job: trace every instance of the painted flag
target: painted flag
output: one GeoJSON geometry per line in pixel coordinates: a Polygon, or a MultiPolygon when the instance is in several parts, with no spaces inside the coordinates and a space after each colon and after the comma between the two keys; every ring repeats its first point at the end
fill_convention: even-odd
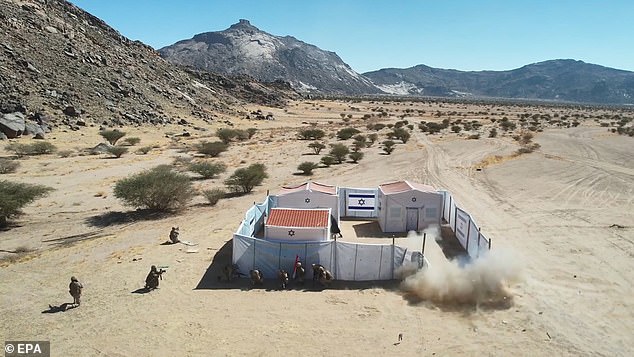
{"type": "Polygon", "coordinates": [[[373,211],[375,208],[375,203],[376,199],[374,193],[349,193],[347,196],[347,207],[349,211],[355,210],[362,211],[373,211]]]}

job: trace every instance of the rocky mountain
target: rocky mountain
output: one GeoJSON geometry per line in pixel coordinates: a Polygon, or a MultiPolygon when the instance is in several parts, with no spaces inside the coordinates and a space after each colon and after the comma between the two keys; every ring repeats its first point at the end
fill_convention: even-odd
{"type": "MultiPolygon", "coordinates": [[[[159,124],[179,121],[178,115],[193,115],[212,121],[218,114],[234,110],[236,104],[251,102],[282,106],[286,99],[298,95],[283,83],[261,84],[251,78],[235,78],[182,68],[166,61],[152,48],[139,42],[127,39],[98,18],[63,0],[0,0],[0,119],[9,122],[20,122],[21,118],[42,124],[46,122],[45,128],[63,126],[75,129],[91,123],[110,126],[129,124],[159,124]]],[[[13,128],[25,126],[23,121],[13,128]]]]}
{"type": "Polygon", "coordinates": [[[160,49],[159,53],[170,62],[228,75],[246,74],[262,81],[271,81],[280,80],[288,82],[298,91],[334,94],[357,94],[382,93],[369,80],[354,71],[335,53],[322,50],[313,45],[305,43],[290,36],[281,37],[272,35],[260,30],[245,20],[241,20],[225,31],[200,33],[191,38],[160,49]]]}
{"type": "Polygon", "coordinates": [[[398,95],[490,97],[518,99],[562,101],[607,104],[634,104],[634,72],[619,70],[567,59],[565,60],[553,60],[527,65],[517,69],[506,71],[464,71],[441,69],[420,65],[405,69],[388,68],[363,74],[385,92],[398,95]]]}

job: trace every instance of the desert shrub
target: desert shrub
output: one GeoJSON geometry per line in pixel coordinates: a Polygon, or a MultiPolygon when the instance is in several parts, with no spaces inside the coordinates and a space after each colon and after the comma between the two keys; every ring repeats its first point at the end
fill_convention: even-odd
{"type": "Polygon", "coordinates": [[[395,147],[395,142],[391,140],[387,140],[382,142],[383,147],[383,151],[388,155],[389,155],[394,151],[395,147]]]}
{"type": "Polygon", "coordinates": [[[361,151],[357,151],[349,154],[349,158],[351,159],[353,163],[357,163],[359,161],[364,157],[364,153],[360,152],[361,151]]]}
{"type": "Polygon", "coordinates": [[[186,156],[178,156],[174,158],[172,165],[178,168],[188,168],[193,159],[192,157],[186,156]]]}
{"type": "Polygon", "coordinates": [[[74,152],[73,150],[62,150],[57,152],[58,156],[62,158],[66,158],[72,156],[74,152]]]}
{"type": "Polygon", "coordinates": [[[501,128],[505,131],[513,130],[516,128],[516,124],[503,118],[503,119],[499,124],[501,128]]]}
{"type": "Polygon", "coordinates": [[[297,169],[302,172],[303,175],[312,175],[312,171],[320,166],[317,163],[305,161],[298,165],[297,169]]]}
{"type": "Polygon", "coordinates": [[[245,194],[251,192],[254,187],[261,184],[268,175],[266,172],[266,165],[257,163],[259,164],[253,164],[245,168],[238,169],[225,181],[225,185],[233,192],[245,194]]]}
{"type": "Polygon", "coordinates": [[[352,145],[352,151],[354,152],[358,152],[360,151],[367,146],[367,143],[364,141],[354,141],[352,145]]]}
{"type": "Polygon", "coordinates": [[[358,129],[350,127],[346,128],[344,128],[338,131],[336,135],[338,139],[342,140],[346,140],[351,138],[356,134],[361,133],[358,129]]]}
{"type": "Polygon", "coordinates": [[[373,130],[378,131],[379,131],[384,128],[386,127],[386,125],[382,123],[377,123],[375,124],[374,125],[373,130]]]}
{"type": "Polygon", "coordinates": [[[40,185],[35,185],[24,183],[20,183],[2,180],[0,183],[0,227],[6,226],[8,219],[22,214],[21,209],[28,204],[44,196],[54,189],[40,185]]]}
{"type": "Polygon", "coordinates": [[[112,146],[107,149],[110,154],[117,158],[119,158],[124,154],[128,152],[128,148],[127,147],[119,146],[112,146]]]}
{"type": "Polygon", "coordinates": [[[146,147],[142,147],[137,150],[136,153],[139,154],[145,155],[146,154],[150,151],[152,150],[152,146],[144,146],[146,147]]]}
{"type": "Polygon", "coordinates": [[[378,134],[376,133],[372,133],[370,134],[369,134],[367,138],[368,138],[368,147],[372,146],[378,139],[378,134]]]}
{"type": "Polygon", "coordinates": [[[123,132],[119,131],[115,129],[116,130],[104,130],[99,132],[100,135],[107,141],[112,145],[115,145],[117,141],[127,134],[123,132]]]}
{"type": "Polygon", "coordinates": [[[322,143],[316,141],[309,144],[308,147],[312,149],[316,155],[319,155],[322,149],[323,150],[326,146],[326,145],[322,143]]]}
{"type": "Polygon", "coordinates": [[[521,154],[531,153],[536,150],[541,146],[537,143],[533,143],[525,145],[524,145],[517,150],[517,154],[521,154]]]}
{"type": "Polygon", "coordinates": [[[324,137],[325,136],[325,132],[323,130],[311,128],[309,129],[303,129],[298,133],[299,139],[304,140],[318,140],[324,137]]]}
{"type": "Polygon", "coordinates": [[[468,138],[468,139],[477,140],[480,138],[480,134],[471,134],[473,135],[469,135],[468,138]]]}
{"type": "Polygon", "coordinates": [[[228,144],[221,142],[215,141],[217,142],[209,142],[205,141],[200,143],[196,146],[197,151],[201,154],[208,156],[215,157],[219,156],[220,154],[228,149],[228,144]]]}
{"type": "Polygon", "coordinates": [[[327,156],[322,157],[320,161],[324,166],[329,167],[337,162],[337,160],[333,157],[329,155],[325,155],[327,156]]]}
{"type": "Polygon", "coordinates": [[[451,125],[451,130],[455,133],[459,133],[462,129],[462,127],[458,125],[453,125],[452,127],[451,125]]]}
{"type": "Polygon", "coordinates": [[[57,150],[56,146],[48,142],[44,141],[39,141],[30,144],[16,143],[11,143],[5,147],[6,150],[14,152],[17,156],[40,155],[53,153],[57,150]]]}
{"type": "Polygon", "coordinates": [[[492,128],[489,133],[489,137],[491,138],[495,138],[496,137],[498,133],[497,134],[497,130],[496,128],[492,128]]]}
{"type": "Polygon", "coordinates": [[[188,167],[189,170],[196,173],[200,175],[205,179],[209,179],[213,178],[222,173],[226,171],[226,166],[222,163],[216,163],[204,161],[198,162],[190,163],[188,167]]]}
{"type": "Polygon", "coordinates": [[[129,137],[124,139],[124,144],[127,145],[132,146],[136,145],[140,143],[141,139],[137,137],[129,137]]]}
{"type": "Polygon", "coordinates": [[[333,144],[329,153],[329,155],[336,159],[338,163],[342,163],[343,162],[350,151],[348,147],[343,144],[333,144]]]}
{"type": "Polygon", "coordinates": [[[210,189],[202,191],[203,194],[208,201],[211,206],[216,205],[218,201],[222,198],[224,198],[226,194],[225,190],[218,188],[213,188],[215,189],[210,189]]]}
{"type": "Polygon", "coordinates": [[[216,132],[216,136],[225,144],[231,143],[232,139],[236,138],[238,134],[237,130],[228,128],[218,128],[216,132]]]}
{"type": "Polygon", "coordinates": [[[403,128],[396,128],[391,132],[387,134],[388,138],[393,139],[391,138],[401,140],[404,144],[408,141],[411,136],[409,132],[405,129],[403,128]]]}
{"type": "Polygon", "coordinates": [[[191,200],[195,193],[190,180],[188,176],[180,173],[174,172],[170,166],[166,165],[161,165],[131,176],[118,181],[115,185],[114,190],[114,196],[123,201],[126,205],[138,208],[145,208],[160,211],[167,211],[183,207],[191,200]]]}
{"type": "Polygon", "coordinates": [[[12,173],[16,171],[20,164],[18,161],[11,160],[2,158],[0,158],[0,174],[5,174],[12,173]]]}
{"type": "Polygon", "coordinates": [[[257,129],[255,128],[249,128],[246,130],[247,136],[248,134],[248,139],[250,139],[254,136],[257,131],[257,129]]]}

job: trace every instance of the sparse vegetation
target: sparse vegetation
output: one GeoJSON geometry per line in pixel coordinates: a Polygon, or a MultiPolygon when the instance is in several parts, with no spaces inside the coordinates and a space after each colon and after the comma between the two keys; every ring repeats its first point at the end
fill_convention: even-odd
{"type": "Polygon", "coordinates": [[[302,129],[298,134],[299,139],[302,140],[318,140],[324,137],[325,136],[325,132],[323,130],[311,128],[309,129],[302,129]]]}
{"type": "Polygon", "coordinates": [[[49,142],[43,141],[40,141],[28,144],[18,143],[11,143],[5,147],[6,150],[13,152],[19,157],[24,156],[51,154],[57,150],[56,146],[49,142]]]}
{"type": "Polygon", "coordinates": [[[349,154],[349,157],[353,163],[357,163],[364,157],[364,153],[359,151],[356,151],[349,154]]]}
{"type": "Polygon", "coordinates": [[[203,190],[202,192],[205,197],[211,206],[212,206],[216,205],[218,201],[222,198],[224,198],[226,194],[225,190],[218,188],[212,188],[214,189],[203,190]]]}
{"type": "Polygon", "coordinates": [[[72,156],[74,152],[73,150],[60,150],[62,151],[58,151],[58,156],[62,158],[66,158],[72,156]]]}
{"type": "MultiPolygon", "coordinates": [[[[249,139],[253,135],[246,131],[238,129],[224,128],[220,128],[216,131],[216,135],[224,144],[228,144],[235,139],[241,141],[249,139]]],[[[254,130],[253,134],[256,132],[254,130]]]]}
{"type": "Polygon", "coordinates": [[[210,179],[214,178],[218,175],[226,171],[226,166],[222,163],[216,163],[205,161],[196,162],[190,163],[188,167],[189,171],[195,172],[201,176],[205,179],[210,179]]]}
{"type": "Polygon", "coordinates": [[[140,143],[141,139],[137,137],[128,137],[123,140],[125,145],[132,146],[136,145],[140,143]]]}
{"type": "Polygon", "coordinates": [[[320,161],[324,166],[329,167],[332,165],[334,165],[337,161],[335,158],[329,155],[325,155],[327,156],[322,157],[320,161]]]}
{"type": "Polygon", "coordinates": [[[124,154],[128,152],[128,148],[127,147],[119,146],[112,146],[108,148],[108,152],[116,158],[119,158],[124,154]]]}
{"type": "Polygon", "coordinates": [[[127,134],[124,132],[119,131],[115,129],[116,130],[104,130],[99,132],[100,135],[107,141],[112,145],[115,145],[117,141],[127,134]]]}
{"type": "Polygon", "coordinates": [[[177,209],[185,206],[192,198],[195,194],[189,177],[183,174],[173,171],[171,166],[165,165],[161,165],[121,180],[116,183],[114,189],[114,196],[123,201],[126,205],[138,208],[145,208],[158,211],[167,211],[177,209]]]}
{"type": "Polygon", "coordinates": [[[297,169],[302,172],[303,175],[312,175],[314,169],[316,169],[320,166],[317,163],[305,161],[298,165],[297,169]]]}
{"type": "Polygon", "coordinates": [[[489,133],[489,137],[491,138],[495,138],[497,135],[497,130],[496,128],[492,128],[489,133]]]}
{"type": "Polygon", "coordinates": [[[228,144],[221,142],[215,141],[217,142],[209,142],[205,141],[200,143],[196,146],[197,151],[201,154],[212,157],[216,157],[220,155],[220,154],[228,149],[228,144]]]}
{"type": "Polygon", "coordinates": [[[225,182],[225,184],[232,192],[245,194],[251,192],[255,186],[259,186],[268,175],[266,172],[266,166],[263,164],[257,163],[259,164],[253,164],[246,168],[237,169],[225,182]]]}
{"type": "Polygon", "coordinates": [[[338,163],[342,163],[350,152],[349,148],[343,144],[333,144],[329,153],[329,155],[333,157],[337,162],[338,163]]]}
{"type": "Polygon", "coordinates": [[[351,138],[356,134],[361,133],[358,129],[350,127],[346,128],[344,128],[338,131],[336,135],[339,140],[346,140],[351,138]]]}
{"type": "Polygon", "coordinates": [[[146,146],[139,148],[136,152],[137,154],[141,154],[144,155],[148,153],[152,150],[152,146],[146,146]]]}
{"type": "Polygon", "coordinates": [[[383,147],[383,151],[388,155],[389,155],[394,151],[395,147],[395,142],[391,140],[387,140],[382,142],[383,147]]]}
{"type": "Polygon", "coordinates": [[[40,185],[35,185],[24,183],[20,183],[3,180],[0,183],[0,227],[6,226],[8,219],[15,217],[21,214],[21,209],[28,204],[46,195],[53,190],[52,188],[40,185]]]}
{"type": "Polygon", "coordinates": [[[2,158],[0,158],[0,174],[5,174],[12,173],[16,171],[20,164],[18,161],[2,158]]]}
{"type": "Polygon", "coordinates": [[[311,148],[316,155],[319,155],[322,149],[326,148],[326,145],[317,141],[316,141],[309,144],[308,147],[311,148]]]}

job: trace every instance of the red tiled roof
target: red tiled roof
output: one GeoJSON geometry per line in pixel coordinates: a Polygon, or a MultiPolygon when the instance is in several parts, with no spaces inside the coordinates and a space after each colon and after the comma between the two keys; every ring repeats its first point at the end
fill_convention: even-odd
{"type": "Polygon", "coordinates": [[[295,227],[328,227],[330,220],[330,214],[328,209],[298,209],[276,208],[272,208],[266,222],[266,226],[295,227]]]}
{"type": "Polygon", "coordinates": [[[416,183],[412,183],[408,181],[396,181],[379,185],[379,189],[385,194],[392,194],[404,192],[412,190],[416,190],[424,192],[435,192],[435,190],[432,186],[416,183]]]}
{"type": "Polygon", "coordinates": [[[283,195],[295,192],[304,191],[312,191],[319,192],[327,194],[336,195],[337,191],[336,186],[327,185],[311,181],[304,183],[297,186],[285,186],[280,190],[279,195],[283,195]]]}

